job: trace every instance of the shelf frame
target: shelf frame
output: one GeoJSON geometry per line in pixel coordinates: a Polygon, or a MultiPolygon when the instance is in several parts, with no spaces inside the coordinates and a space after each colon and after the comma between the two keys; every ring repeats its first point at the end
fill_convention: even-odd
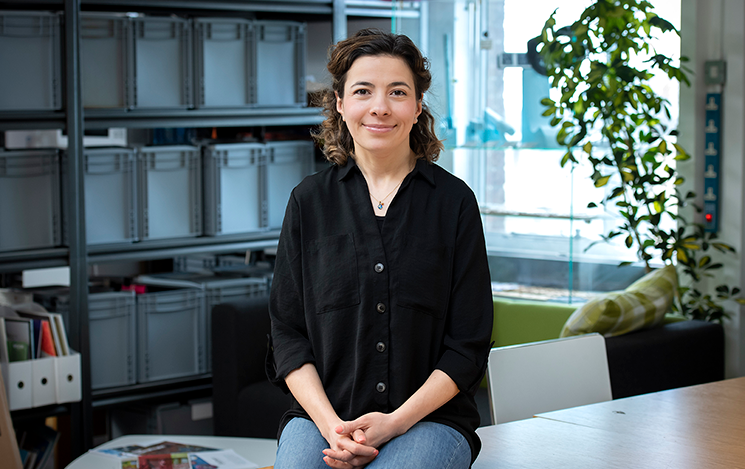
{"type": "Polygon", "coordinates": [[[348,8],[346,0],[223,0],[212,2],[204,0],[0,0],[0,9],[59,9],[65,16],[62,37],[61,59],[63,78],[64,107],[57,111],[29,112],[0,112],[0,131],[17,130],[63,130],[68,136],[68,170],[64,177],[72,195],[65,200],[64,208],[68,220],[67,247],[0,253],[0,274],[36,268],[70,266],[70,311],[68,333],[71,347],[81,354],[81,402],[12,412],[12,418],[21,420],[42,418],[51,415],[70,414],[72,435],[71,457],[78,457],[93,446],[93,410],[123,403],[195,393],[209,393],[212,387],[211,375],[199,375],[166,383],[138,384],[119,389],[91,390],[88,294],[88,271],[93,264],[123,261],[145,261],[193,254],[222,253],[271,248],[276,248],[280,230],[272,230],[242,235],[133,243],[129,245],[90,246],[86,244],[84,177],[82,164],[83,138],[86,129],[97,130],[116,127],[136,128],[191,127],[289,126],[316,125],[324,121],[322,111],[317,108],[196,109],[173,111],[103,111],[82,108],[80,53],[80,14],[82,10],[110,9],[183,12],[189,14],[195,11],[225,11],[308,15],[309,21],[331,17],[334,43],[347,37],[347,16],[409,16],[411,11],[391,13],[390,2],[351,2],[348,8]]]}
{"type": "Polygon", "coordinates": [[[256,250],[277,247],[279,231],[270,231],[238,238],[216,238],[202,237],[183,240],[180,246],[175,240],[153,241],[146,241],[130,245],[104,246],[98,247],[89,254],[89,263],[94,264],[123,261],[142,261],[171,258],[181,256],[200,254],[216,254],[256,250]]]}

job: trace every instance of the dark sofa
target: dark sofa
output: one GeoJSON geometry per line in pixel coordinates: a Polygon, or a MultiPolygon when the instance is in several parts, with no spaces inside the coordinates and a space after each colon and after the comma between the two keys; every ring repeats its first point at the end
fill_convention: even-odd
{"type": "Polygon", "coordinates": [[[290,406],[290,398],[268,381],[265,372],[265,360],[270,322],[268,311],[268,297],[256,297],[217,305],[212,309],[212,364],[213,386],[213,421],[215,435],[267,438],[277,438],[279,419],[290,406]]]}
{"type": "MultiPolygon", "coordinates": [[[[267,296],[216,305],[212,311],[212,350],[214,429],[216,435],[272,438],[276,438],[280,416],[291,406],[289,397],[267,381],[264,365],[269,324],[267,296]]],[[[606,346],[613,399],[724,379],[724,333],[721,325],[700,321],[682,321],[606,339],[606,346]]]]}

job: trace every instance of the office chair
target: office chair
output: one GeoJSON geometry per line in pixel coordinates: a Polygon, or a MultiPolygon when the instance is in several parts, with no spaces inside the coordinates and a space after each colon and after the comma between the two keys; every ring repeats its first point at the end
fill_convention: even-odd
{"type": "Polygon", "coordinates": [[[489,353],[487,375],[492,422],[498,424],[529,418],[539,413],[611,400],[612,396],[604,337],[596,333],[579,336],[494,348],[489,353]]]}

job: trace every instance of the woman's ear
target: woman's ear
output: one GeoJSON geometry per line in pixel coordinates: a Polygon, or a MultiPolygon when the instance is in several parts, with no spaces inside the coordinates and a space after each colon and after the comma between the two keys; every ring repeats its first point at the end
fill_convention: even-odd
{"type": "Polygon", "coordinates": [[[339,96],[338,92],[334,91],[335,96],[336,100],[336,108],[338,113],[342,115],[342,119],[343,117],[343,105],[342,100],[339,96]]]}

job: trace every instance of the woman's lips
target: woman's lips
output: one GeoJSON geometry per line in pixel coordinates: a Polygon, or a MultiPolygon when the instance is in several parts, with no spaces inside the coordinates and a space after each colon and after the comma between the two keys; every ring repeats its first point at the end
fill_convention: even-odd
{"type": "Polygon", "coordinates": [[[374,124],[363,124],[363,126],[367,129],[372,132],[386,132],[392,130],[395,126],[390,125],[374,124]]]}

